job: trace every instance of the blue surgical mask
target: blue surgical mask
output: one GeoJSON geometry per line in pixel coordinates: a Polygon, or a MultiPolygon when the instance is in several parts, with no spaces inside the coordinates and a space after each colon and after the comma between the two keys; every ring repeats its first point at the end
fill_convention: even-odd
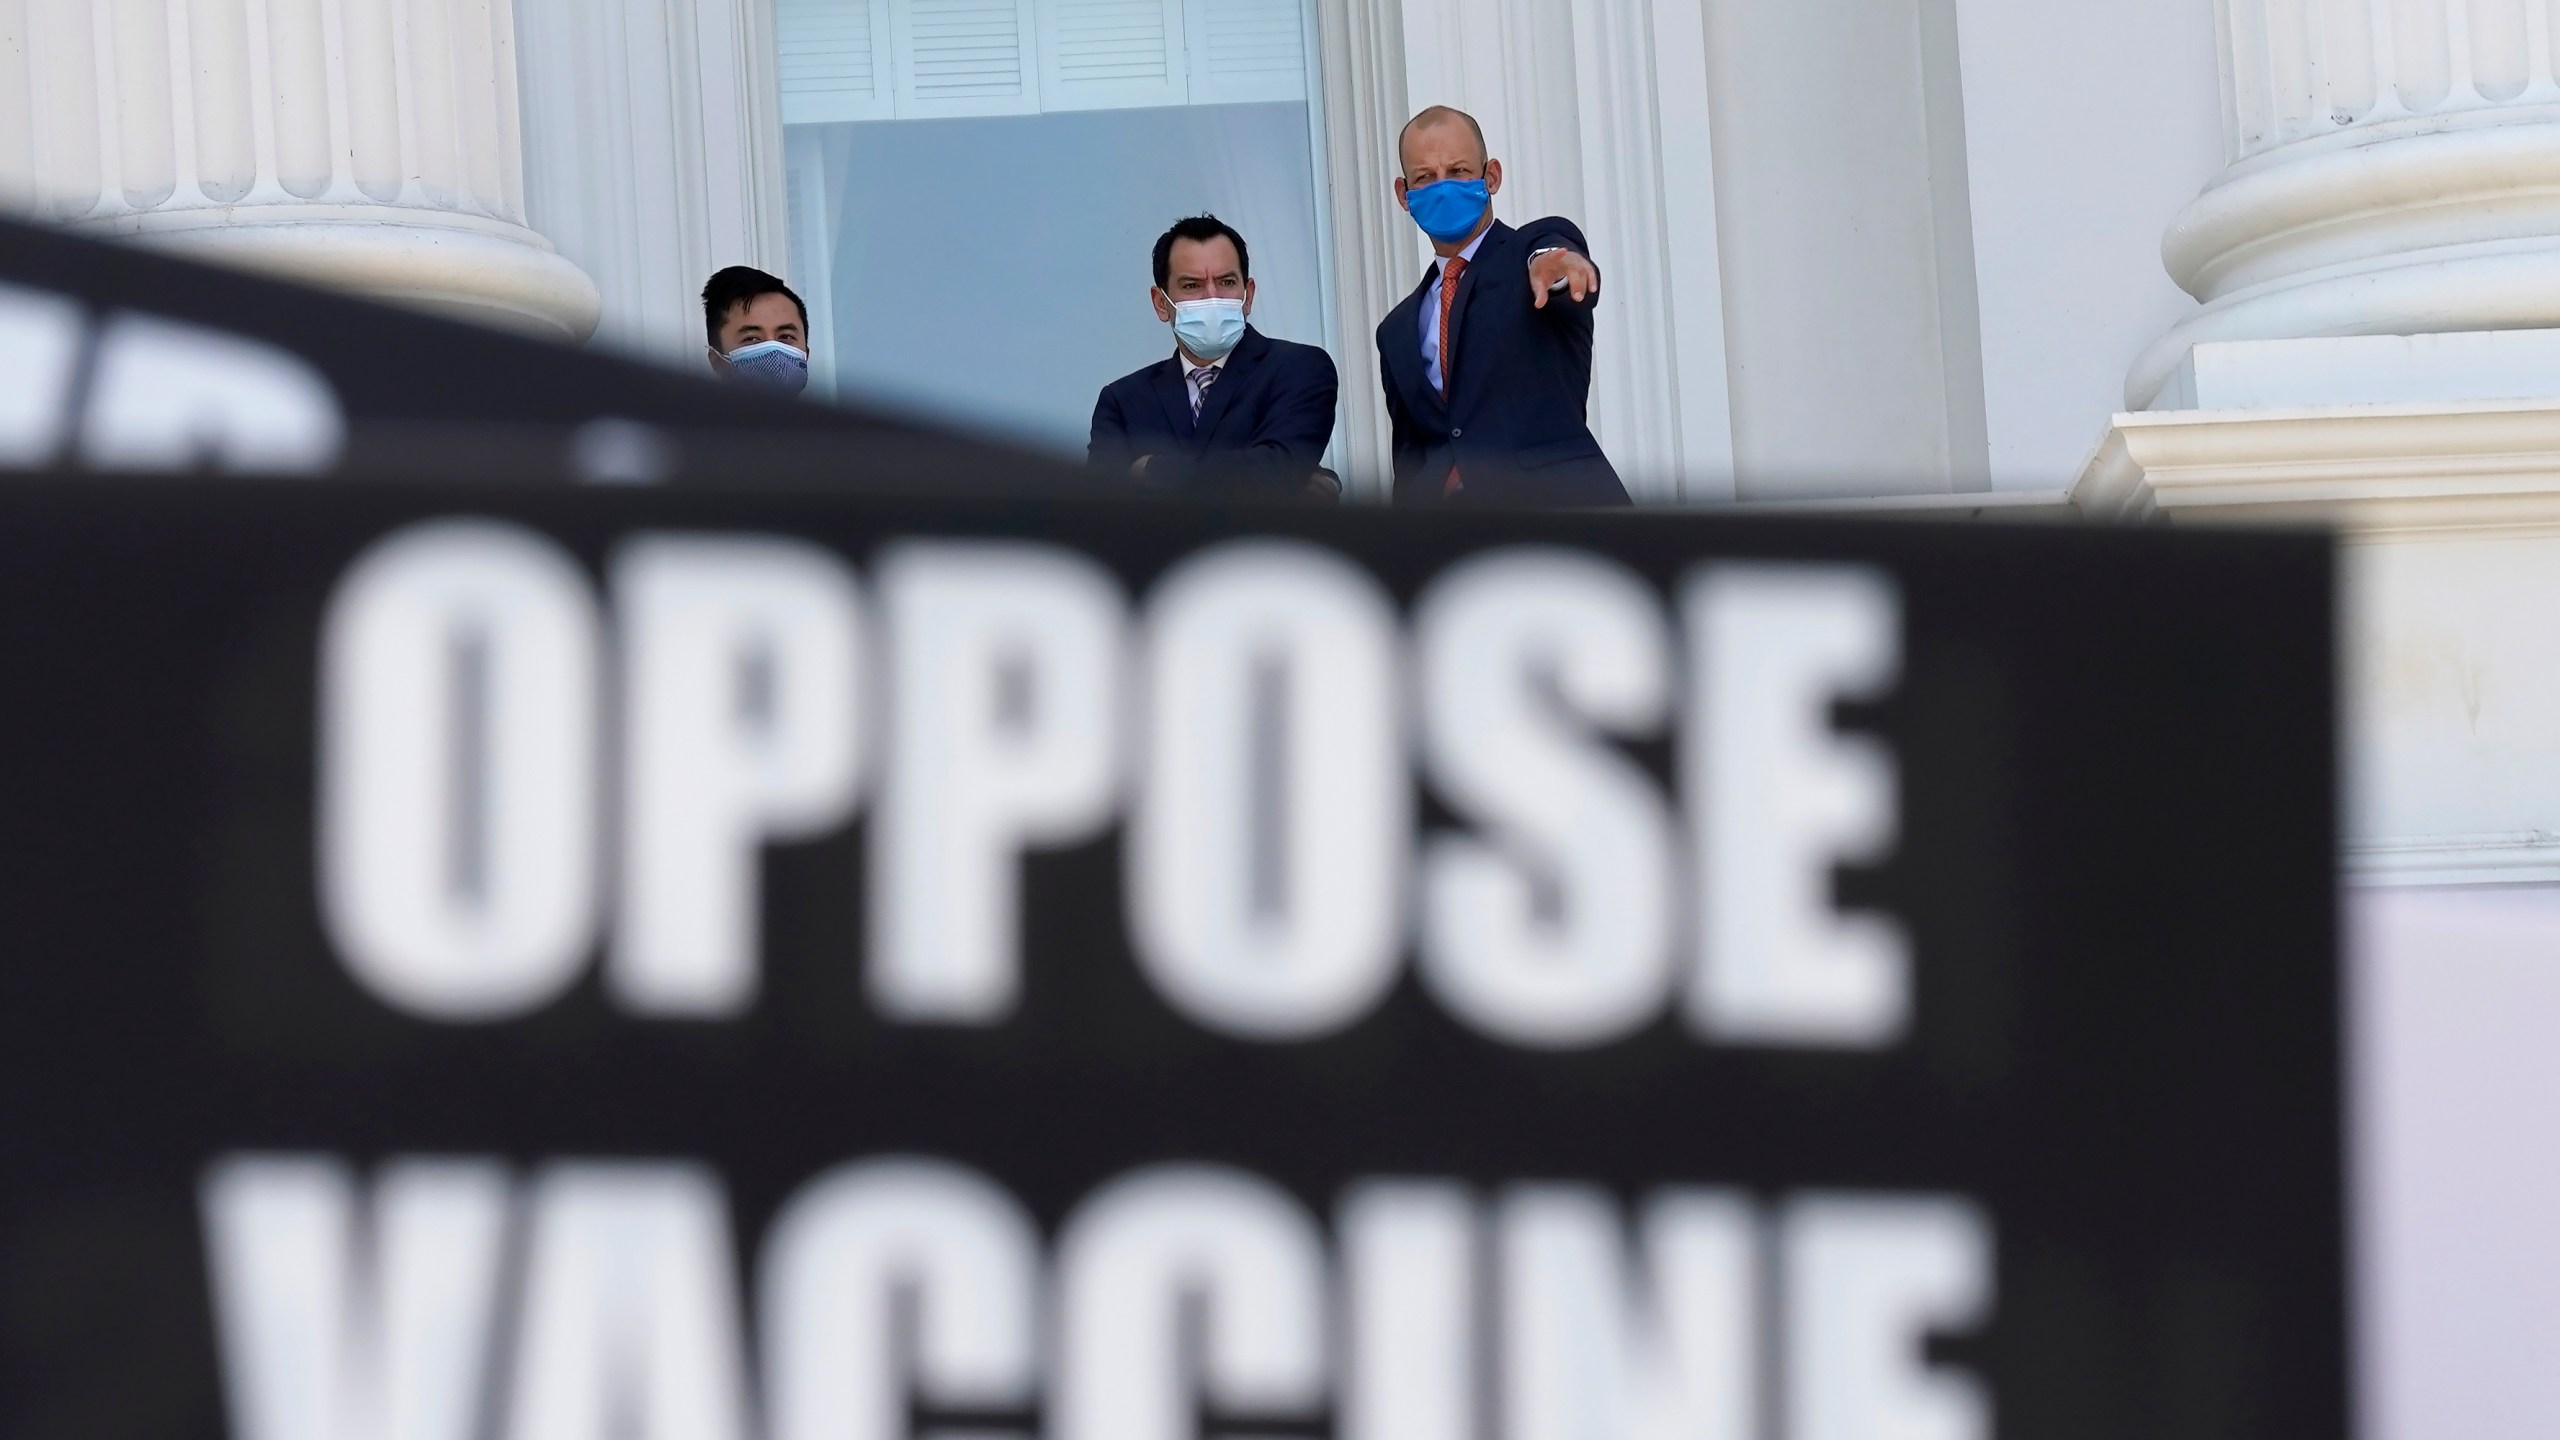
{"type": "Polygon", "coordinates": [[[1485,179],[1449,179],[1409,189],[1406,195],[1407,210],[1419,227],[1435,242],[1446,244],[1462,240],[1472,233],[1488,211],[1491,196],[1485,179]]]}
{"type": "Polygon", "coordinates": [[[1229,354],[1240,340],[1246,327],[1244,301],[1232,298],[1211,298],[1173,303],[1173,329],[1178,340],[1188,353],[1204,361],[1217,361],[1229,354]]]}
{"type": "Polygon", "coordinates": [[[784,340],[768,340],[740,346],[726,355],[728,376],[738,383],[754,388],[795,395],[805,390],[808,378],[808,356],[799,348],[784,340]]]}

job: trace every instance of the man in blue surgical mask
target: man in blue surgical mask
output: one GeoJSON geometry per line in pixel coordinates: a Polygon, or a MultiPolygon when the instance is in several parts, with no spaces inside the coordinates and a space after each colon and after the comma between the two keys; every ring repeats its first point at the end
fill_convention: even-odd
{"type": "Polygon", "coordinates": [[[1320,464],[1335,425],[1338,380],[1332,358],[1322,349],[1266,336],[1249,324],[1255,294],[1246,242],[1236,230],[1211,215],[1178,220],[1155,244],[1150,299],[1158,320],[1169,328],[1173,354],[1105,386],[1094,411],[1088,454],[1098,472],[1160,491],[1334,498],[1340,487],[1320,464]]]}
{"type": "Polygon", "coordinates": [[[712,275],[703,293],[710,366],[714,374],[730,382],[783,395],[798,395],[807,386],[809,362],[808,316],[800,298],[779,278],[749,266],[730,266],[712,275]]]}
{"type": "Polygon", "coordinates": [[[1400,137],[1395,196],[1431,245],[1434,258],[1421,283],[1381,324],[1376,334],[1393,450],[1395,504],[1497,503],[1582,506],[1627,504],[1627,493],[1588,427],[1586,411],[1601,277],[1579,228],[1554,216],[1511,227],[1493,215],[1504,176],[1476,121],[1461,111],[1436,105],[1413,117],[1400,137]]]}

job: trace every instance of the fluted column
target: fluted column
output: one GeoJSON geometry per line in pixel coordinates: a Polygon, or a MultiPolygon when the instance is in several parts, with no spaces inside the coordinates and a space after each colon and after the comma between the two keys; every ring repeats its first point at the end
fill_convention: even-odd
{"type": "Polygon", "coordinates": [[[2169,229],[2163,255],[2174,279],[2207,305],[2142,356],[2128,381],[2128,399],[2137,409],[2153,403],[2187,351],[2198,341],[2560,327],[2560,51],[2559,0],[2222,0],[2228,170],[2169,229]]]}
{"type": "Polygon", "coordinates": [[[522,330],[578,340],[594,327],[598,301],[594,284],[525,224],[511,0],[0,0],[0,56],[23,56],[21,75],[0,75],[0,175],[18,203],[76,229],[137,238],[190,256],[245,265],[522,330]]]}
{"type": "Polygon", "coordinates": [[[1382,316],[1411,291],[1421,274],[1409,223],[1392,197],[1396,137],[1408,113],[1401,8],[1387,0],[1318,0],[1320,43],[1334,272],[1341,408],[1337,449],[1351,498],[1382,503],[1391,497],[1391,436],[1381,407],[1378,351],[1369,337],[1382,316]]]}

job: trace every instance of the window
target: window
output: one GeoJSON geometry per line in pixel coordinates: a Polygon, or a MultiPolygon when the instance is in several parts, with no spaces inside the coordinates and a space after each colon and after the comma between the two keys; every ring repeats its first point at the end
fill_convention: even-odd
{"type": "Polygon", "coordinates": [[[812,310],[815,382],[847,398],[924,411],[1080,454],[1097,394],[1104,383],[1172,353],[1170,334],[1147,304],[1152,242],[1177,217],[1214,212],[1247,236],[1258,290],[1253,322],[1267,334],[1321,345],[1332,341],[1313,21],[1309,0],[776,0],[795,280],[812,310]]]}

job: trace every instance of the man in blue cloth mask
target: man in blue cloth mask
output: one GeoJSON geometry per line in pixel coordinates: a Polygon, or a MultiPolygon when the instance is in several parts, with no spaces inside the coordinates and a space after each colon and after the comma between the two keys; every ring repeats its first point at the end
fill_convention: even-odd
{"type": "Polygon", "coordinates": [[[710,365],[715,375],[738,384],[786,395],[799,394],[807,386],[809,346],[807,312],[799,297],[779,278],[749,266],[730,266],[712,275],[703,293],[710,365]]]}
{"type": "Polygon", "coordinates": [[[1395,503],[1417,505],[1487,502],[1582,506],[1627,504],[1629,495],[1588,427],[1586,412],[1601,278],[1579,228],[1552,216],[1514,228],[1493,217],[1504,174],[1472,116],[1436,105],[1413,117],[1400,136],[1397,199],[1430,240],[1435,257],[1420,286],[1383,320],[1376,334],[1392,441],[1395,503]]]}
{"type": "Polygon", "coordinates": [[[1151,301],[1157,318],[1172,331],[1173,355],[1106,385],[1094,409],[1088,454],[1094,468],[1115,481],[1125,477],[1148,489],[1180,492],[1335,498],[1340,487],[1320,463],[1335,425],[1338,381],[1334,362],[1323,349],[1266,336],[1248,323],[1255,296],[1246,241],[1235,229],[1205,214],[1177,221],[1154,245],[1151,301]]]}

